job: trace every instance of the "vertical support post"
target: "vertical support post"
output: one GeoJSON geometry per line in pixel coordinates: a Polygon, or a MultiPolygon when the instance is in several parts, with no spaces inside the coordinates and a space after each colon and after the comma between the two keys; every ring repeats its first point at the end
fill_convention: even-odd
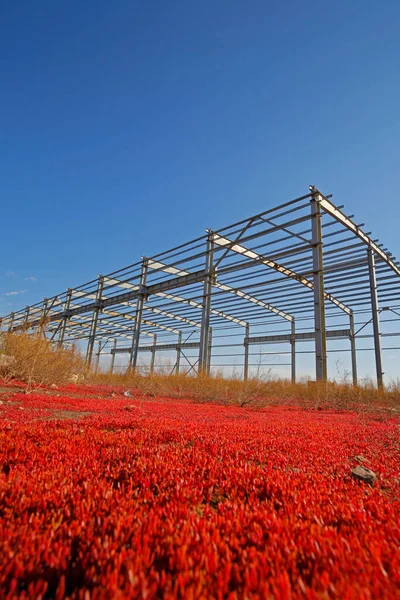
{"type": "Polygon", "coordinates": [[[244,349],[244,381],[247,381],[249,373],[249,347],[248,340],[250,333],[250,325],[251,324],[247,323],[245,328],[244,349]]]}
{"type": "Polygon", "coordinates": [[[182,339],[182,331],[180,331],[178,335],[177,352],[176,361],[175,374],[179,375],[180,369],[181,349],[182,339]]]}
{"type": "Polygon", "coordinates": [[[371,299],[372,319],[373,325],[374,345],[375,357],[377,380],[377,384],[379,389],[383,388],[383,373],[382,358],[381,341],[380,326],[379,309],[377,287],[376,276],[375,257],[371,248],[368,248],[368,259],[369,275],[371,299]]]}
{"type": "Polygon", "coordinates": [[[40,325],[40,331],[39,329],[40,335],[46,336],[46,321],[48,309],[47,310],[48,304],[48,299],[44,297],[43,302],[43,307],[41,312],[40,325]]]}
{"type": "Polygon", "coordinates": [[[150,374],[153,374],[154,372],[155,358],[157,342],[157,336],[155,333],[153,340],[153,344],[151,352],[150,372],[150,374]]]}
{"type": "Polygon", "coordinates": [[[10,333],[12,332],[14,320],[15,314],[16,313],[12,312],[10,313],[10,317],[8,329],[8,333],[10,333]]]}
{"type": "Polygon", "coordinates": [[[111,358],[110,373],[113,374],[115,362],[115,357],[117,345],[117,339],[114,339],[113,350],[111,353],[111,358]]]}
{"type": "MultiPolygon", "coordinates": [[[[66,330],[68,318],[68,316],[66,315],[62,317],[62,321],[58,340],[58,347],[62,347],[64,341],[66,330]]],[[[64,312],[68,311],[70,307],[72,294],[72,290],[68,288],[66,295],[66,301],[64,305],[64,312]]]]}
{"type": "Polygon", "coordinates": [[[353,386],[357,386],[358,379],[357,372],[357,361],[356,352],[355,335],[354,314],[352,310],[349,316],[350,339],[351,351],[352,378],[353,386]]]}
{"type": "Polygon", "coordinates": [[[104,282],[104,276],[99,275],[98,279],[98,283],[96,295],[96,303],[95,308],[93,312],[90,331],[88,342],[86,357],[86,361],[88,368],[91,365],[94,347],[96,335],[97,326],[99,313],[101,309],[101,302],[103,290],[104,282]]]}
{"type": "Polygon", "coordinates": [[[319,196],[316,192],[312,197],[311,202],[311,216],[313,268],[314,302],[315,344],[316,360],[316,377],[317,381],[327,381],[327,376],[326,334],[325,317],[324,278],[323,267],[322,227],[321,220],[321,212],[319,196]]]}
{"type": "Polygon", "coordinates": [[[26,331],[28,328],[28,322],[29,318],[30,308],[31,307],[27,306],[26,305],[25,312],[23,327],[23,331],[26,331]]]}
{"type": "Polygon", "coordinates": [[[208,377],[210,375],[211,365],[212,345],[212,329],[213,328],[209,327],[208,344],[207,363],[207,373],[208,377]]]}
{"type": "Polygon", "coordinates": [[[199,362],[199,366],[198,373],[207,372],[208,358],[209,339],[211,302],[213,267],[213,251],[214,247],[213,240],[213,233],[209,231],[207,240],[206,253],[205,269],[203,289],[202,315],[200,337],[199,362]]]}
{"type": "Polygon", "coordinates": [[[95,369],[95,373],[99,372],[98,371],[99,366],[99,362],[101,350],[101,343],[102,342],[98,341],[98,349],[96,355],[95,369]]]}
{"type": "Polygon", "coordinates": [[[135,369],[137,364],[142,317],[143,311],[143,307],[146,295],[146,288],[145,290],[148,268],[148,259],[143,258],[139,292],[137,302],[132,344],[131,348],[129,365],[129,369],[135,369]]]}
{"type": "Polygon", "coordinates": [[[295,319],[293,319],[291,323],[291,338],[290,342],[291,346],[291,381],[293,385],[296,381],[296,340],[295,336],[296,332],[295,325],[295,319]]]}

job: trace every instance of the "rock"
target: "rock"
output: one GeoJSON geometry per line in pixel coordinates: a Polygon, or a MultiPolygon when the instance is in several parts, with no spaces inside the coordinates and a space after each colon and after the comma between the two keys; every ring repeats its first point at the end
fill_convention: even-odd
{"type": "Polygon", "coordinates": [[[357,467],[353,468],[351,472],[351,476],[355,479],[363,482],[370,485],[373,485],[377,477],[375,473],[371,470],[365,467],[358,465],[357,467]]]}
{"type": "Polygon", "coordinates": [[[52,384],[51,384],[50,388],[53,389],[58,389],[58,386],[54,383],[52,384]]]}
{"type": "Polygon", "coordinates": [[[370,462],[369,460],[362,455],[358,455],[354,457],[354,461],[355,460],[361,463],[366,462],[370,462]]]}
{"type": "Polygon", "coordinates": [[[124,392],[124,396],[127,397],[131,397],[131,394],[129,390],[125,391],[124,392]]]}

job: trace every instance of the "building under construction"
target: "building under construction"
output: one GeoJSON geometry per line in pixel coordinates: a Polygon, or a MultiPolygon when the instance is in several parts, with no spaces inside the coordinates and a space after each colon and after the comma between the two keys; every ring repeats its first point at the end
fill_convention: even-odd
{"type": "Polygon", "coordinates": [[[305,374],[321,380],[338,376],[338,361],[345,365],[342,375],[357,384],[357,362],[368,356],[373,359],[375,367],[371,377],[382,387],[384,373],[382,357],[388,349],[392,361],[400,349],[392,340],[400,336],[395,327],[400,315],[400,266],[391,253],[357,222],[312,185],[307,194],[219,230],[207,230],[205,235],[152,257],[144,257],[134,264],[61,293],[1,318],[1,330],[13,332],[40,329],[55,345],[84,344],[88,363],[110,369],[155,369],[160,364],[176,372],[198,373],[218,370],[246,378],[267,370],[293,380],[305,374]]]}

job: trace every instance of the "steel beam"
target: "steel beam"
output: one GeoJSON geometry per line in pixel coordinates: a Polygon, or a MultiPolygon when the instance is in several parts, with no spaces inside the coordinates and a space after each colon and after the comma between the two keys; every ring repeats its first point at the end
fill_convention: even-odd
{"type": "MultiPolygon", "coordinates": [[[[89,325],[87,320],[86,322],[85,317],[74,315],[70,320],[69,325],[69,329],[74,327],[86,329],[91,329],[91,321],[89,325]]],[[[98,324],[96,330],[96,338],[99,331],[101,335],[99,337],[109,336],[113,333],[110,327],[106,328],[98,324]]],[[[132,339],[132,335],[125,334],[118,331],[116,336],[131,339],[132,339]]],[[[119,327],[132,333],[132,329],[124,326],[119,326],[119,327]]],[[[73,339],[79,339],[80,338],[74,335],[73,339]]],[[[155,334],[147,334],[152,336],[155,334]]],[[[70,335],[68,339],[72,339],[70,335]]],[[[90,336],[89,333],[88,340],[90,336]]]]}
{"type": "MultiPolygon", "coordinates": [[[[297,281],[311,290],[313,290],[314,286],[313,282],[289,268],[265,257],[264,256],[249,249],[242,245],[235,244],[230,248],[232,251],[242,255],[264,265],[289,278],[297,281]]],[[[324,292],[324,297],[346,313],[349,314],[351,309],[331,294],[327,292],[324,292]]],[[[224,246],[228,245],[232,243],[230,239],[214,234],[214,242],[219,245],[224,246]]],[[[286,319],[290,321],[295,317],[287,314],[286,319]]],[[[273,311],[277,314],[284,312],[276,309],[273,311]]]]}
{"type": "MultiPolygon", "coordinates": [[[[289,314],[266,302],[262,301],[255,297],[243,291],[217,281],[215,276],[212,281],[212,286],[221,290],[229,293],[262,307],[275,314],[289,321],[293,319],[292,315],[289,314]]],[[[158,261],[157,262],[150,260],[149,263],[149,267],[157,270],[161,270],[168,273],[173,274],[183,278],[192,274],[187,271],[170,266],[158,261]]],[[[211,234],[214,242],[219,243],[220,240],[224,239],[208,230],[208,238],[211,234]]],[[[247,322],[243,321],[239,324],[245,327],[247,322]]],[[[236,321],[240,321],[237,318],[236,321]]]]}
{"type": "Polygon", "coordinates": [[[400,277],[400,268],[392,259],[389,253],[386,252],[377,244],[358,226],[327,198],[318,190],[313,187],[311,191],[319,197],[319,202],[322,209],[336,219],[340,223],[353,233],[360,239],[380,258],[400,277]]]}
{"type": "MultiPolygon", "coordinates": [[[[135,321],[135,317],[124,313],[120,313],[116,311],[112,311],[102,310],[102,314],[112,316],[110,317],[118,318],[130,321],[135,321]]],[[[133,327],[116,323],[115,321],[111,321],[107,319],[101,318],[100,320],[101,324],[105,324],[111,327],[132,331],[133,327]]],[[[172,328],[151,322],[152,321],[142,320],[142,323],[146,325],[160,328],[168,331],[172,333],[176,333],[179,331],[172,328]]],[[[83,297],[93,297],[96,295],[90,294],[85,294],[72,289],[72,294],[76,296],[83,297]]],[[[145,330],[141,330],[141,333],[152,337],[156,334],[145,330]]],[[[82,306],[76,303],[72,306],[77,307],[82,306]]],[[[81,319],[85,320],[85,317],[78,317],[81,319]]],[[[102,299],[103,301],[104,297],[103,295],[102,299]]]]}
{"type": "MultiPolygon", "coordinates": [[[[174,301],[181,304],[185,304],[194,308],[198,308],[202,311],[202,304],[191,299],[189,299],[173,294],[161,292],[153,294],[156,296],[174,301]]],[[[172,267],[169,267],[163,263],[161,263],[149,260],[149,268],[152,268],[175,274],[188,274],[188,273],[172,267]]],[[[245,327],[247,323],[238,318],[221,311],[211,308],[211,313],[221,318],[235,323],[244,327],[245,327]]],[[[120,282],[116,279],[106,278],[106,282],[128,289],[138,289],[138,287],[133,284],[125,282],[120,282]]],[[[146,310],[149,309],[149,305],[145,305],[146,310]]],[[[176,320],[178,315],[173,315],[176,320]]]]}
{"type": "Polygon", "coordinates": [[[381,339],[380,326],[379,309],[378,294],[376,278],[376,271],[374,251],[368,247],[367,253],[368,257],[369,279],[370,284],[371,304],[373,329],[376,370],[377,382],[378,388],[383,388],[383,371],[382,360],[381,339]]]}
{"type": "Polygon", "coordinates": [[[154,314],[158,314],[162,316],[165,316],[174,320],[179,320],[177,321],[183,322],[194,327],[201,328],[201,324],[188,318],[179,316],[164,310],[156,308],[157,307],[152,307],[146,304],[143,308],[147,311],[153,312],[154,314]]]}
{"type": "MultiPolygon", "coordinates": [[[[160,309],[154,308],[146,304],[143,305],[143,311],[148,310],[157,314],[171,318],[171,319],[186,323],[196,327],[200,328],[201,324],[176,314],[167,312],[160,309]]],[[[127,314],[109,310],[102,310],[103,314],[125,319],[135,321],[135,317],[127,314]]],[[[173,333],[177,333],[180,331],[173,328],[143,319],[141,324],[157,327],[173,333]]],[[[73,295],[78,297],[95,298],[95,294],[87,294],[73,290],[73,295]]],[[[122,302],[120,306],[125,306],[132,307],[132,303],[128,302],[122,302]]],[[[105,283],[112,280],[104,278],[105,283]]],[[[132,286],[137,290],[139,286],[132,286]]],[[[104,295],[102,299],[106,298],[104,295]]]]}
{"type": "MultiPolygon", "coordinates": [[[[157,351],[177,350],[180,346],[181,349],[195,349],[199,348],[200,344],[199,342],[183,342],[179,345],[176,343],[170,343],[158,344],[156,348],[157,351]]],[[[111,353],[119,354],[124,353],[131,353],[131,347],[122,347],[115,349],[111,349],[111,353]]],[[[153,345],[139,346],[139,352],[153,352],[153,345]]]]}
{"type": "MultiPolygon", "coordinates": [[[[315,331],[285,334],[262,336],[255,336],[246,338],[247,344],[258,344],[273,343],[290,342],[294,338],[295,341],[308,341],[315,340],[316,335],[315,331]]],[[[326,338],[348,339],[350,335],[350,329],[342,329],[340,330],[326,330],[326,338]]]]}
{"type": "MultiPolygon", "coordinates": [[[[195,272],[185,275],[172,278],[146,287],[144,291],[146,296],[156,295],[167,290],[183,287],[197,283],[203,282],[205,277],[205,270],[195,272]]],[[[102,309],[127,302],[139,298],[140,292],[136,288],[130,291],[101,299],[102,309]]],[[[96,312],[97,302],[83,305],[69,310],[66,316],[70,317],[76,315],[84,314],[90,312],[96,312]]],[[[267,304],[257,300],[239,290],[232,288],[230,291],[236,295],[266,308],[270,310],[267,304]]],[[[65,315],[64,311],[49,316],[49,321],[56,321],[65,315]]],[[[224,291],[228,291],[228,286],[221,284],[216,284],[215,287],[221,287],[224,291]]],[[[30,326],[35,326],[38,321],[33,321],[30,326]]],[[[288,320],[291,320],[291,315],[288,320]]]]}

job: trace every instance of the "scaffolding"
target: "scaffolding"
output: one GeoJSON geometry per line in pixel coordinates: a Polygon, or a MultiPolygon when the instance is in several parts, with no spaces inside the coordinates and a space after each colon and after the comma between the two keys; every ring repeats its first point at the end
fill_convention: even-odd
{"type": "Polygon", "coordinates": [[[209,373],[218,369],[248,378],[263,369],[283,369],[282,374],[296,381],[298,357],[313,354],[316,380],[323,381],[332,376],[335,361],[328,363],[328,355],[348,356],[349,372],[353,385],[358,381],[357,357],[362,352],[370,352],[374,357],[377,385],[382,388],[384,380],[382,352],[400,350],[397,346],[382,347],[382,338],[400,336],[392,327],[400,316],[400,267],[393,255],[349,216],[316,188],[312,186],[307,194],[217,231],[207,230],[205,235],[152,257],[143,257],[138,262],[30,306],[1,318],[1,331],[39,330],[57,345],[86,344],[86,361],[98,368],[100,357],[104,366],[107,357],[109,369],[156,369],[156,355],[167,354],[171,361],[171,372],[209,373]],[[270,351],[271,345],[280,349],[270,351]],[[145,363],[139,364],[139,355],[145,363]]]}

